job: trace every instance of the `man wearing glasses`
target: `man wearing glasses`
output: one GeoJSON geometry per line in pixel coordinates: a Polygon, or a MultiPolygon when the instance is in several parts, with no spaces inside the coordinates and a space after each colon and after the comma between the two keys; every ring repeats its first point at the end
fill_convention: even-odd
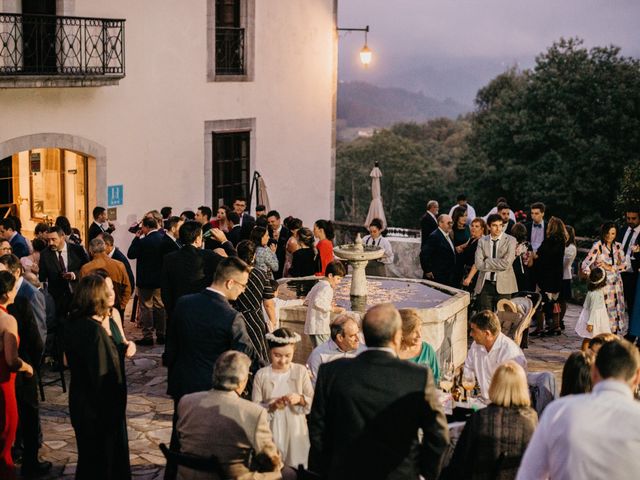
{"type": "Polygon", "coordinates": [[[10,254],[12,253],[12,249],[9,242],[5,240],[1,240],[3,241],[0,241],[0,256],[10,254]]]}
{"type": "MultiPolygon", "coordinates": [[[[165,352],[168,371],[168,394],[173,397],[175,404],[170,448],[178,450],[179,446],[176,432],[177,410],[180,399],[186,394],[211,390],[214,364],[220,355],[229,350],[234,350],[247,354],[252,361],[251,371],[255,372],[260,367],[258,354],[251,345],[251,341],[247,332],[243,315],[232,308],[229,302],[235,300],[247,287],[250,268],[246,263],[236,257],[230,257],[220,260],[213,279],[213,283],[202,292],[183,296],[176,301],[171,320],[171,333],[167,338],[165,352]]],[[[176,466],[170,463],[166,466],[168,474],[164,478],[173,478],[176,466]]]]}

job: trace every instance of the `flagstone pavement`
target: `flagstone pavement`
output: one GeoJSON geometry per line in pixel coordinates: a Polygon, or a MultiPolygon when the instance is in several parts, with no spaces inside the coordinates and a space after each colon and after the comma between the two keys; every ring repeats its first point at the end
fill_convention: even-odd
{"type": "MultiPolygon", "coordinates": [[[[160,364],[163,347],[140,347],[134,359],[127,361],[128,399],[127,413],[130,454],[133,475],[135,480],[153,480],[162,479],[165,461],[157,445],[169,442],[174,402],[166,394],[166,370],[160,364]]],[[[77,460],[77,451],[73,429],[70,423],[68,411],[68,395],[62,392],[61,385],[57,384],[45,387],[46,399],[40,406],[44,443],[40,451],[42,459],[50,461],[55,465],[49,475],[39,478],[46,479],[73,479],[77,460]]],[[[530,371],[553,371],[559,383],[563,364],[570,352],[580,348],[580,341],[573,329],[580,311],[580,306],[570,305],[565,319],[566,329],[561,336],[541,339],[531,339],[525,353],[528,359],[530,371]]],[[[128,338],[139,338],[140,332],[127,320],[126,329],[128,338]]],[[[56,378],[51,374],[45,374],[46,379],[56,378]]]]}

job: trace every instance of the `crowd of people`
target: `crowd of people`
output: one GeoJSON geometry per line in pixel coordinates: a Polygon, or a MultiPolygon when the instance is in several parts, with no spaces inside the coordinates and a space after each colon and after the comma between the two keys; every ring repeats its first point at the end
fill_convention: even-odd
{"type": "MultiPolygon", "coordinates": [[[[214,473],[194,470],[193,459],[214,456],[223,478],[295,478],[302,475],[333,478],[589,478],[585,471],[625,479],[640,466],[632,450],[640,441],[640,431],[630,427],[640,420],[640,405],[632,399],[640,380],[640,355],[632,343],[640,333],[640,308],[634,310],[640,246],[640,213],[633,207],[626,212],[626,230],[608,223],[578,269],[590,287],[576,330],[584,340],[581,351],[571,354],[564,367],[560,400],[533,405],[523,347],[503,332],[496,307],[517,292],[539,291],[544,301],[531,336],[559,334],[571,291],[572,265],[576,257],[575,232],[555,216],[545,220],[545,204],[531,204],[531,222],[519,223],[504,198],[482,219],[461,195],[449,214],[439,215],[439,202],[429,201],[422,222],[421,264],[426,279],[470,291],[474,299],[469,325],[472,343],[463,366],[457,371],[449,361],[441,365],[435,348],[423,339],[420,312],[380,303],[361,317],[336,304],[335,291],[348,271],[333,255],[334,226],[330,220],[318,219],[310,229],[301,220],[258,205],[255,218],[246,212],[247,202],[242,197],[214,212],[207,205],[174,216],[170,206],[148,212],[129,230],[133,236],[126,252],[116,247],[105,208],[95,207],[85,246],[66,218],[60,217],[53,226],[37,224],[32,241],[22,236],[18,218],[0,220],[0,479],[16,478],[14,459],[20,456],[23,476],[46,474],[52,464],[37,457],[41,439],[37,390],[40,367],[47,362],[70,370],[69,412],[78,447],[77,479],[131,479],[126,420],[127,388],[126,359],[135,356],[137,347],[164,346],[162,361],[167,370],[167,392],[174,401],[173,425],[165,479],[217,478],[214,473]],[[444,408],[456,379],[478,391],[482,408],[469,417],[453,448],[444,408]],[[278,279],[292,277],[313,283],[305,292],[306,318],[301,335],[279,324],[280,307],[304,302],[278,299],[278,279]],[[128,339],[123,326],[125,308],[133,301],[131,319],[138,324],[142,338],[128,339]],[[303,364],[293,362],[303,334],[314,348],[303,364]],[[567,458],[581,458],[582,465],[574,470],[567,458]],[[598,417],[596,422],[583,422],[587,415],[598,417]],[[175,462],[182,454],[193,462],[175,462]],[[135,259],[135,276],[129,261],[135,259]]],[[[384,257],[367,265],[367,273],[384,277],[395,256],[379,219],[373,219],[363,243],[383,248],[384,257]]]]}

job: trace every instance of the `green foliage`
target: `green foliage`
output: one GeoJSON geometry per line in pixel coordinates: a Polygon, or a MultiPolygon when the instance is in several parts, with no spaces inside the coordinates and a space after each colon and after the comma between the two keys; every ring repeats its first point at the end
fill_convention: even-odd
{"type": "Polygon", "coordinates": [[[623,215],[628,207],[640,207],[640,161],[636,160],[636,161],[626,166],[624,170],[619,194],[616,202],[616,206],[619,214],[623,215]]]}
{"type": "Polygon", "coordinates": [[[598,47],[587,51],[578,39],[562,39],[537,58],[534,70],[520,73],[512,69],[499,76],[478,92],[476,112],[473,117],[468,151],[458,166],[458,176],[471,198],[479,204],[490,207],[498,196],[506,196],[515,207],[526,206],[535,201],[545,201],[550,213],[574,224],[581,233],[588,234],[604,220],[615,218],[614,204],[625,165],[639,158],[640,144],[640,64],[638,60],[622,57],[617,47],[598,47]]]}
{"type": "Polygon", "coordinates": [[[337,151],[336,182],[336,219],[357,223],[364,223],[371,199],[371,181],[369,174],[377,161],[383,175],[381,182],[383,204],[389,225],[408,227],[418,227],[420,217],[424,214],[426,202],[432,198],[442,199],[455,196],[446,191],[446,182],[442,180],[441,163],[451,162],[451,155],[444,151],[463,148],[463,126],[454,126],[456,122],[435,120],[440,125],[449,125],[448,131],[437,133],[438,128],[430,122],[424,125],[412,123],[395,125],[391,130],[379,130],[370,138],[361,138],[349,143],[339,144],[337,151]],[[450,145],[444,146],[448,140],[450,145]],[[425,131],[430,132],[425,137],[425,131]]]}

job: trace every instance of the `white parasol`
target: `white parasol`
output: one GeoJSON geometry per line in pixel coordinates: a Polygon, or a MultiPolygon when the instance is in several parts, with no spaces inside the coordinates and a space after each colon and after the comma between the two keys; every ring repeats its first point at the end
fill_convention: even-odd
{"type": "Polygon", "coordinates": [[[378,167],[377,161],[370,174],[372,180],[371,185],[372,199],[365,222],[365,227],[368,227],[373,219],[378,217],[382,222],[383,230],[387,228],[387,224],[382,201],[380,179],[382,175],[381,171],[378,167]]]}

